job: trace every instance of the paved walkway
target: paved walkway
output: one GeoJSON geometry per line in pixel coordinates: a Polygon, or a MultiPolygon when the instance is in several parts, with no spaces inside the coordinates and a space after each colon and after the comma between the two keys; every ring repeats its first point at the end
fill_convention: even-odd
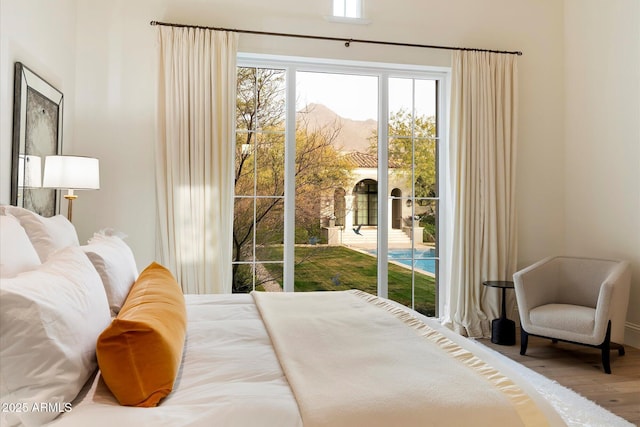
{"type": "Polygon", "coordinates": [[[256,277],[258,282],[264,287],[265,291],[270,292],[281,292],[283,291],[279,283],[274,279],[273,279],[271,275],[265,267],[261,264],[256,264],[256,277]]]}

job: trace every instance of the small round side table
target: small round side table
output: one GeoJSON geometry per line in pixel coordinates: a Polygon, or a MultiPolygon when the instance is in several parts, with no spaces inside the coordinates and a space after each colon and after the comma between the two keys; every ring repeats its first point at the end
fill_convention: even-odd
{"type": "Polygon", "coordinates": [[[498,288],[502,289],[502,304],[500,317],[492,320],[492,331],[491,342],[500,345],[514,345],[516,341],[515,326],[515,322],[506,317],[506,289],[514,289],[514,283],[511,281],[486,281],[482,283],[485,286],[498,288]]]}

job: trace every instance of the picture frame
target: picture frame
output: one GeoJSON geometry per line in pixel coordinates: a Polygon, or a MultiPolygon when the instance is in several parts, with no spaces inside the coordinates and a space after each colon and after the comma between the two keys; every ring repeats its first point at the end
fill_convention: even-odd
{"type": "Polygon", "coordinates": [[[20,62],[15,62],[14,93],[11,204],[25,208],[46,217],[54,216],[59,212],[60,204],[57,190],[42,188],[42,181],[45,159],[49,155],[60,155],[62,151],[63,115],[64,94],[20,62]]]}

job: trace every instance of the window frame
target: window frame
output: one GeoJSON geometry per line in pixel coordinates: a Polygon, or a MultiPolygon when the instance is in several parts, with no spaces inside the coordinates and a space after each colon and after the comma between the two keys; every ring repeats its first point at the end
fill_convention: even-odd
{"type": "Polygon", "coordinates": [[[351,19],[363,19],[363,0],[353,0],[355,7],[355,16],[348,15],[349,4],[350,0],[332,0],[332,16],[336,18],[351,19]]]}
{"type": "MultiPolygon", "coordinates": [[[[389,110],[388,105],[388,83],[390,78],[438,79],[436,100],[439,147],[437,158],[438,168],[437,184],[440,203],[438,250],[439,267],[436,297],[436,304],[439,313],[443,313],[445,289],[448,283],[448,270],[450,242],[453,236],[448,218],[448,168],[441,167],[448,164],[448,126],[449,122],[448,115],[451,72],[448,67],[343,60],[319,58],[309,58],[239,52],[237,56],[237,67],[277,68],[285,71],[286,86],[285,159],[285,176],[295,176],[296,72],[321,72],[343,74],[354,74],[378,77],[378,139],[386,143],[378,143],[378,193],[382,195],[378,197],[378,296],[388,298],[388,230],[390,201],[388,179],[388,154],[386,149],[388,141],[389,110]]],[[[284,217],[283,290],[287,292],[294,292],[295,226],[287,226],[295,223],[295,181],[285,178],[284,195],[284,217]]]]}
{"type": "Polygon", "coordinates": [[[371,23],[371,21],[365,18],[365,0],[356,0],[356,17],[347,16],[347,0],[342,0],[343,5],[341,7],[336,4],[339,0],[333,0],[331,3],[330,13],[324,17],[327,21],[337,23],[360,24],[366,25],[371,23]],[[343,12],[342,14],[336,14],[336,10],[341,8],[343,12]]]}

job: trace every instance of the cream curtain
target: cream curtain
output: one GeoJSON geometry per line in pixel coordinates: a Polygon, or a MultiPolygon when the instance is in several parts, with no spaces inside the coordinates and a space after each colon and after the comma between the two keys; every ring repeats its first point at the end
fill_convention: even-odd
{"type": "Polygon", "coordinates": [[[159,26],[159,62],[156,161],[156,182],[158,213],[158,259],[174,273],[185,293],[230,293],[232,286],[233,171],[237,34],[190,28],[180,28],[159,26]]]}
{"type": "MultiPolygon", "coordinates": [[[[490,320],[499,315],[500,294],[498,290],[484,287],[481,283],[486,280],[511,280],[516,268],[516,231],[515,178],[517,130],[517,64],[515,55],[468,51],[456,51],[452,58],[450,146],[450,165],[453,207],[453,235],[450,274],[444,323],[459,333],[473,337],[490,336],[490,320]]],[[[513,298],[513,292],[508,291],[509,299],[513,298]]]]}

